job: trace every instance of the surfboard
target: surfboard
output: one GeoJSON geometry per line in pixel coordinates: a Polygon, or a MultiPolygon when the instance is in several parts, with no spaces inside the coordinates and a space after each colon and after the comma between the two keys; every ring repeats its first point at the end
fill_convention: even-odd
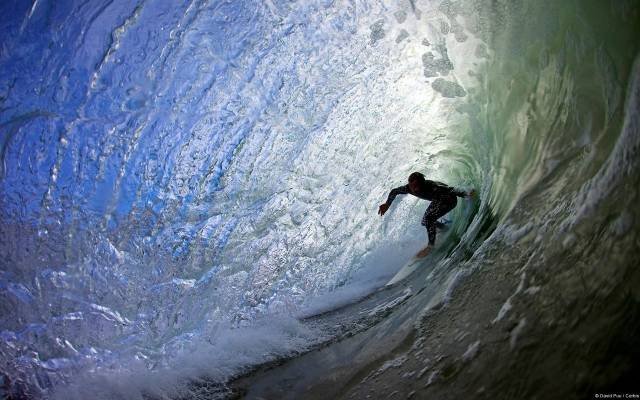
{"type": "Polygon", "coordinates": [[[420,267],[421,263],[424,259],[413,257],[404,267],[399,270],[396,274],[385,286],[392,285],[404,279],[410,275],[414,272],[420,267]]]}
{"type": "MultiPolygon", "coordinates": [[[[418,258],[414,256],[411,260],[409,260],[405,266],[400,269],[394,276],[385,286],[392,285],[406,278],[414,272],[421,265],[420,261],[422,261],[426,258],[418,258]]],[[[448,230],[452,220],[448,219],[442,218],[437,221],[436,229],[439,231],[444,231],[448,230]]]]}

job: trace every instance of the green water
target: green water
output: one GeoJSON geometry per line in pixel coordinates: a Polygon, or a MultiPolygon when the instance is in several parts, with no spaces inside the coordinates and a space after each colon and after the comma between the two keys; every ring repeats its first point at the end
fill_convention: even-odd
{"type": "Polygon", "coordinates": [[[247,385],[250,397],[276,393],[288,397],[321,398],[329,393],[337,398],[387,397],[520,399],[529,398],[590,398],[596,393],[633,392],[639,332],[640,280],[640,232],[637,227],[640,177],[639,83],[640,9],[638,2],[576,1],[548,2],[528,1],[465,1],[441,3],[439,9],[451,19],[464,20],[464,27],[487,47],[478,47],[470,83],[464,85],[468,96],[455,108],[463,115],[450,130],[451,145],[441,161],[453,169],[452,177],[470,176],[481,192],[479,211],[469,227],[457,220],[447,260],[407,285],[412,288],[427,288],[370,331],[293,362],[279,371],[263,374],[247,385]],[[437,280],[443,288],[455,276],[449,304],[433,312],[432,286],[437,280]],[[305,373],[305,367],[321,365],[305,373]]]}

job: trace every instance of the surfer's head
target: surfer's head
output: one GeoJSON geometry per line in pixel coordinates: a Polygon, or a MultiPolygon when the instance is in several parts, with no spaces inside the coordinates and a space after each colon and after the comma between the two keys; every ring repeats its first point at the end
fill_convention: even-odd
{"type": "Polygon", "coordinates": [[[425,182],[425,178],[423,174],[419,172],[414,172],[409,175],[408,181],[409,185],[409,187],[412,192],[416,192],[423,186],[425,182]]]}

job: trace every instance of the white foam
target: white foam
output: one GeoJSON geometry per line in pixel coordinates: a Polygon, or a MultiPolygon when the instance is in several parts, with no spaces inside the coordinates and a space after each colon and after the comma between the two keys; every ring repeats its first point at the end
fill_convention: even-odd
{"type": "Polygon", "coordinates": [[[518,286],[514,292],[505,302],[502,306],[497,315],[492,321],[492,325],[496,323],[503,319],[506,314],[512,309],[512,299],[519,294],[523,290],[524,286],[524,282],[527,274],[523,272],[518,286]]]}
{"type": "Polygon", "coordinates": [[[470,345],[462,356],[462,360],[465,361],[469,361],[473,359],[477,354],[479,350],[480,342],[481,341],[476,341],[470,345]]]}
{"type": "Polygon", "coordinates": [[[526,318],[523,317],[519,322],[517,326],[511,331],[510,336],[510,347],[513,351],[517,343],[517,341],[520,336],[526,325],[526,318]]]}
{"type": "Polygon", "coordinates": [[[303,349],[320,339],[315,332],[304,326],[294,318],[283,316],[269,316],[246,327],[214,329],[208,332],[190,336],[190,341],[182,335],[179,349],[174,356],[158,365],[150,366],[144,359],[132,354],[124,354],[116,357],[110,367],[90,368],[74,376],[68,385],[55,387],[51,398],[63,400],[106,399],[123,398],[135,400],[141,400],[148,396],[160,398],[168,398],[186,396],[193,398],[191,382],[200,379],[213,383],[221,382],[253,365],[268,361],[303,349]]]}

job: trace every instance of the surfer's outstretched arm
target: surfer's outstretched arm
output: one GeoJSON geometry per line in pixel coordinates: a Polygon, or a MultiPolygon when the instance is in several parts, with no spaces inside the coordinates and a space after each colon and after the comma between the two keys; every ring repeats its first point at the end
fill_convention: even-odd
{"type": "Polygon", "coordinates": [[[379,208],[379,215],[384,215],[393,201],[397,195],[410,193],[408,184],[403,186],[399,187],[398,187],[391,190],[388,196],[386,203],[380,205],[379,208]]]}

